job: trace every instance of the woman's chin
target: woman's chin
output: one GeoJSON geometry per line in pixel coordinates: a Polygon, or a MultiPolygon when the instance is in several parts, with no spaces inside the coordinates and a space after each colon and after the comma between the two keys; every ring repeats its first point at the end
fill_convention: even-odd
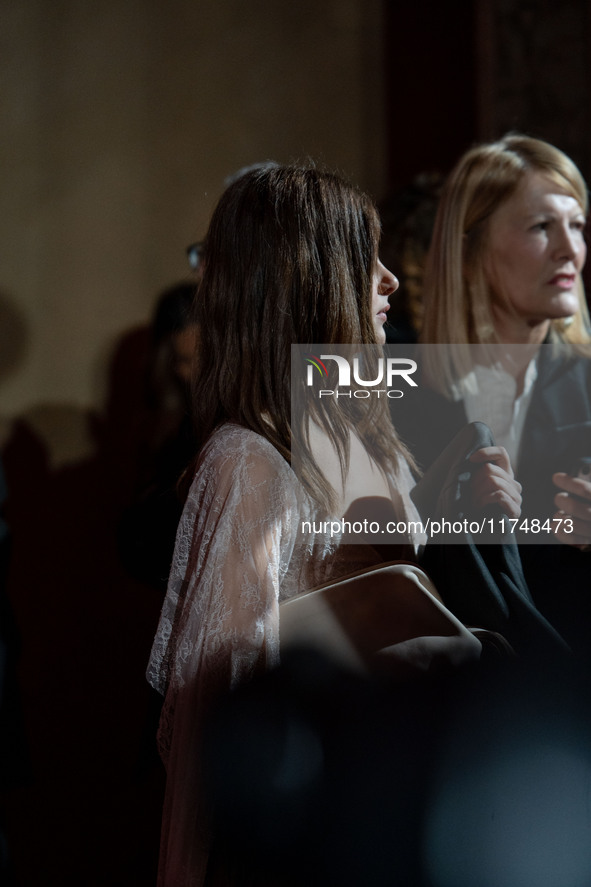
{"type": "Polygon", "coordinates": [[[573,293],[566,293],[557,298],[552,306],[552,312],[549,319],[558,320],[565,320],[569,318],[573,318],[577,313],[579,308],[579,303],[578,296],[573,293]]]}
{"type": "Polygon", "coordinates": [[[375,324],[374,327],[376,339],[377,344],[382,345],[386,344],[386,335],[384,327],[382,324],[375,324]]]}

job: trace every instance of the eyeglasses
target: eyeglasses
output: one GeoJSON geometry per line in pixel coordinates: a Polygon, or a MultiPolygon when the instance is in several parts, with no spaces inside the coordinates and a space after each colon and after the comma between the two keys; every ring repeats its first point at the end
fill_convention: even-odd
{"type": "Polygon", "coordinates": [[[194,272],[198,269],[203,256],[204,242],[200,241],[192,244],[187,247],[186,251],[189,263],[194,272]]]}

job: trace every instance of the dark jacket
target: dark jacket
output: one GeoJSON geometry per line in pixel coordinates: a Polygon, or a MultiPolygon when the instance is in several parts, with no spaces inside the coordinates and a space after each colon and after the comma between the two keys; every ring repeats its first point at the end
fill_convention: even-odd
{"type": "MultiPolygon", "coordinates": [[[[591,455],[591,360],[561,346],[543,346],[538,365],[538,375],[524,425],[520,446],[517,477],[523,488],[522,519],[544,521],[552,518],[556,511],[554,497],[558,491],[552,482],[553,472],[564,471],[570,473],[578,457],[591,455]]],[[[520,556],[526,581],[536,606],[558,630],[577,654],[591,665],[591,554],[554,541],[550,533],[535,534],[518,532],[520,556]]],[[[453,402],[419,383],[419,388],[410,397],[392,402],[392,414],[397,430],[423,469],[428,468],[452,437],[467,421],[463,401],[453,402]]]]}

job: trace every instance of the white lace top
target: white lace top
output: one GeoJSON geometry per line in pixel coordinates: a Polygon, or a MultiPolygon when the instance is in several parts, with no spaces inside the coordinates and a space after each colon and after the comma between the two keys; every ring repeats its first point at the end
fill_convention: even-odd
{"type": "MultiPolygon", "coordinates": [[[[204,448],[179,526],[169,584],[147,672],[148,682],[165,696],[158,741],[167,770],[167,779],[160,862],[159,884],[168,887],[195,887],[204,883],[209,836],[202,807],[198,753],[204,715],[212,698],[251,676],[258,669],[277,664],[279,647],[279,602],[297,593],[379,561],[371,547],[340,546],[336,538],[301,533],[301,520],[315,520],[313,505],[289,465],[268,441],[251,431],[229,423],[217,430],[204,448]]],[[[401,518],[408,516],[408,491],[413,482],[409,469],[404,466],[401,492],[399,479],[393,502],[401,518]]]]}

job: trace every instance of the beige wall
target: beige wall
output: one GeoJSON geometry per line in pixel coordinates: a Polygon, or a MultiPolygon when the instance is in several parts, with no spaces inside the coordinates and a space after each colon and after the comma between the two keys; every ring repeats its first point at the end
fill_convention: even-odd
{"type": "Polygon", "coordinates": [[[225,176],[246,164],[269,158],[283,161],[311,156],[339,169],[380,198],[385,174],[380,0],[87,0],[0,0],[0,75],[3,86],[0,281],[0,418],[54,404],[99,408],[104,397],[106,365],[119,334],[148,319],[158,290],[186,275],[185,245],[202,235],[225,176]]]}

